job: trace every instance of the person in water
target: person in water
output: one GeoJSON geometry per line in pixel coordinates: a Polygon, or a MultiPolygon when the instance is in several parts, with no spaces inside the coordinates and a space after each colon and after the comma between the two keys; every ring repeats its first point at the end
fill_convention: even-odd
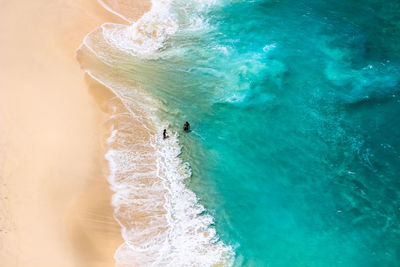
{"type": "Polygon", "coordinates": [[[183,127],[183,129],[186,133],[187,132],[190,130],[190,126],[189,122],[186,121],[183,127]]]}
{"type": "Polygon", "coordinates": [[[163,131],[163,139],[164,139],[168,138],[167,131],[165,128],[163,131]]]}

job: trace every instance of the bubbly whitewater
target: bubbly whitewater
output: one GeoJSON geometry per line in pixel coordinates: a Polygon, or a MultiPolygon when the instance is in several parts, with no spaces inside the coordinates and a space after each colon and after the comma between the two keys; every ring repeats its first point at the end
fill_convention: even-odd
{"type": "MultiPolygon", "coordinates": [[[[78,59],[90,77],[107,87],[119,100],[110,104],[114,110],[111,120],[111,135],[107,140],[109,149],[105,156],[109,163],[110,172],[108,180],[114,193],[112,200],[114,215],[122,227],[122,235],[125,241],[115,253],[116,266],[201,266],[230,265],[234,254],[231,247],[219,241],[215,229],[211,227],[214,218],[204,213],[204,207],[198,203],[197,198],[193,192],[187,189],[184,182],[191,175],[190,166],[179,158],[180,150],[177,133],[170,134],[168,140],[162,140],[160,133],[169,125],[160,121],[154,112],[163,105],[155,101],[141,89],[137,81],[118,75],[112,65],[116,63],[125,64],[126,70],[129,69],[129,56],[134,57],[147,58],[158,57],[157,52],[162,49],[168,37],[177,31],[178,26],[169,10],[171,2],[167,1],[153,1],[151,10],[136,22],[132,22],[128,12],[123,15],[110,7],[111,3],[101,2],[103,6],[133,23],[129,25],[122,25],[107,23],[87,35],[78,51],[78,59]]],[[[127,3],[125,7],[134,6],[127,3]]]]}
{"type": "Polygon", "coordinates": [[[135,3],[128,0],[100,1],[104,7],[127,21],[127,25],[106,23],[87,35],[78,51],[79,62],[87,73],[114,93],[117,99],[110,104],[114,109],[110,124],[109,150],[105,156],[110,164],[109,181],[115,193],[112,201],[125,241],[115,254],[117,266],[399,266],[400,262],[400,120],[400,2],[393,0],[340,1],[296,0],[153,0],[151,10],[134,22],[135,3]],[[188,134],[182,132],[182,123],[189,120],[193,130],[188,134]],[[163,128],[168,128],[170,137],[166,140],[161,139],[163,128]]]}

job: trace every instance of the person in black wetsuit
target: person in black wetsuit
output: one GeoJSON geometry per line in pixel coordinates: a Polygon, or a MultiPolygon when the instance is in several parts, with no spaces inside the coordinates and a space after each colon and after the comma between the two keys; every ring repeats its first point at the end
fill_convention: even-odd
{"type": "Polygon", "coordinates": [[[183,129],[185,132],[189,132],[190,130],[190,126],[189,122],[186,121],[183,127],[183,129]]]}
{"type": "Polygon", "coordinates": [[[168,138],[167,131],[165,128],[163,131],[163,139],[164,139],[168,138]]]}

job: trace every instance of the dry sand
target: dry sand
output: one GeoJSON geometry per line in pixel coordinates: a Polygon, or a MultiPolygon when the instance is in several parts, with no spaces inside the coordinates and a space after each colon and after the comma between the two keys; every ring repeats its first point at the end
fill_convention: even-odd
{"type": "MultiPolygon", "coordinates": [[[[105,130],[101,127],[107,117],[97,102],[108,97],[92,89],[88,90],[84,75],[75,58],[75,51],[86,34],[104,22],[123,23],[121,19],[105,10],[94,0],[59,0],[13,1],[0,0],[0,209],[0,267],[22,266],[26,267],[69,266],[114,266],[113,254],[122,241],[119,225],[114,220],[110,203],[111,192],[104,176],[107,167],[103,158],[102,138],[105,130]]],[[[150,6],[141,4],[142,13],[150,6]]]]}

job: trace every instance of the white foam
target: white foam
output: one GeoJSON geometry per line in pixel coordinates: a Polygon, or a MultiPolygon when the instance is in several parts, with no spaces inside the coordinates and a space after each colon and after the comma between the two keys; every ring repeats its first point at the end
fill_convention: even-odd
{"type": "Polygon", "coordinates": [[[270,43],[272,44],[268,44],[263,47],[263,51],[266,52],[270,51],[276,48],[277,46],[277,44],[275,43],[270,43]]]}
{"type": "MultiPolygon", "coordinates": [[[[189,165],[179,158],[180,148],[177,134],[172,134],[168,139],[163,140],[160,133],[168,124],[160,121],[155,115],[161,104],[132,84],[121,79],[126,76],[116,76],[122,70],[113,71],[116,65],[121,66],[129,63],[129,56],[149,58],[157,57],[169,38],[179,30],[179,19],[185,16],[178,14],[200,3],[199,8],[209,8],[212,1],[179,1],[154,0],[151,10],[140,19],[129,26],[107,23],[87,35],[78,51],[78,58],[82,66],[91,77],[111,90],[122,103],[126,111],[122,113],[115,107],[115,112],[110,121],[115,121],[110,130],[111,134],[107,140],[109,149],[105,156],[109,163],[110,172],[108,178],[111,188],[115,193],[112,199],[115,217],[122,227],[122,235],[125,241],[116,252],[114,257],[118,266],[198,266],[231,265],[234,255],[233,249],[219,240],[213,225],[213,218],[209,215],[204,215],[204,207],[198,203],[197,196],[184,185],[184,180],[191,176],[189,165]],[[179,11],[171,9],[178,2],[179,11]]],[[[185,27],[189,31],[197,31],[203,29],[206,21],[200,17],[186,15],[185,22],[196,21],[192,27],[185,27]]],[[[130,22],[130,16],[119,14],[130,22]]],[[[106,6],[112,12],[119,13],[110,7],[106,6]]]]}
{"type": "MultiPolygon", "coordinates": [[[[106,155],[110,168],[109,181],[115,191],[112,203],[115,208],[115,215],[123,227],[123,235],[125,242],[118,250],[114,256],[118,264],[129,266],[136,264],[143,266],[213,266],[217,264],[230,265],[233,255],[232,248],[219,241],[214,228],[210,227],[213,223],[213,218],[208,215],[200,215],[205,209],[198,202],[194,193],[185,187],[184,180],[190,177],[190,169],[188,163],[183,163],[179,157],[180,151],[177,133],[164,140],[160,136],[153,135],[149,143],[140,145],[155,149],[153,153],[139,153],[130,147],[123,139],[132,137],[118,134],[118,130],[113,128],[108,141],[112,146],[115,142],[119,144],[116,149],[110,149],[106,155]],[[132,215],[139,213],[152,213],[151,223],[144,225],[132,215]],[[156,165],[148,168],[151,157],[155,159],[156,165]],[[152,181],[148,182],[150,177],[154,177],[152,181]],[[148,179],[142,180],[143,176],[148,179]]],[[[155,117],[149,116],[156,128],[156,132],[161,133],[165,126],[155,117]]]]}
{"type": "MultiPolygon", "coordinates": [[[[134,23],[131,18],[121,14],[122,10],[117,10],[113,9],[103,1],[99,1],[104,7],[128,21],[132,22],[130,26],[110,23],[105,24],[102,26],[105,39],[111,44],[121,50],[132,55],[144,58],[157,58],[161,56],[160,52],[165,48],[169,38],[181,30],[185,33],[199,31],[210,30],[211,27],[208,22],[201,14],[215,4],[216,0],[194,0],[190,1],[184,0],[152,0],[152,8],[134,23]],[[180,25],[184,25],[180,29],[180,25]]],[[[117,6],[114,0],[112,5],[117,6]]]]}
{"type": "Polygon", "coordinates": [[[107,24],[103,25],[104,38],[119,49],[132,55],[144,57],[149,57],[163,48],[168,38],[178,30],[177,20],[170,11],[170,7],[171,1],[165,0],[153,0],[151,9],[140,18],[140,19],[128,26],[115,24],[107,24]]]}

